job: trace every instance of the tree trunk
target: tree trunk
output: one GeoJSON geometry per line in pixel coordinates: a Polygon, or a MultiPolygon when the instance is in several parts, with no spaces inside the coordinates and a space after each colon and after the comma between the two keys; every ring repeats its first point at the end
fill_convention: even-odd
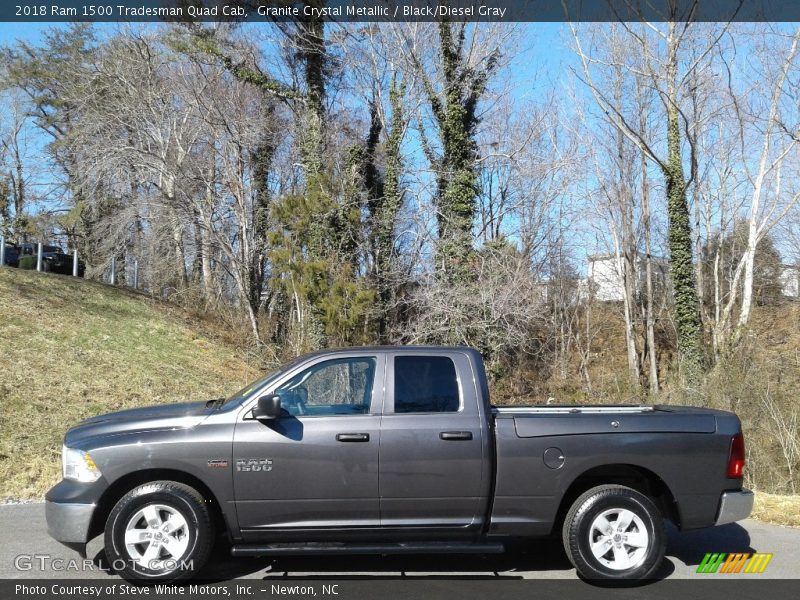
{"type": "MultiPolygon", "coordinates": [[[[322,172],[323,168],[323,156],[324,134],[326,122],[324,65],[326,53],[325,44],[324,21],[315,16],[298,24],[301,29],[298,42],[304,67],[304,76],[307,90],[304,102],[303,121],[301,128],[301,152],[306,180],[306,195],[313,196],[324,195],[322,172]]],[[[311,258],[324,258],[325,250],[329,245],[328,229],[321,221],[313,230],[312,241],[310,245],[311,258]]],[[[319,219],[324,219],[327,215],[319,215],[319,219]]]]}
{"type": "Polygon", "coordinates": [[[649,363],[649,371],[648,378],[650,394],[655,395],[659,391],[658,368],[658,363],[654,327],[654,292],[651,247],[651,222],[649,202],[649,186],[646,171],[646,159],[642,156],[642,214],[645,242],[645,274],[646,278],[645,299],[646,346],[649,363]]]}
{"type": "MultiPolygon", "coordinates": [[[[645,351],[648,362],[648,384],[651,397],[656,395],[659,391],[658,360],[655,338],[654,291],[652,251],[652,230],[650,204],[650,191],[647,165],[647,158],[644,153],[640,153],[641,181],[641,210],[642,225],[644,232],[645,256],[645,280],[644,303],[645,337],[645,351]]],[[[637,78],[637,96],[639,100],[638,105],[640,110],[639,125],[640,135],[644,137],[647,132],[647,118],[641,102],[642,84],[641,80],[637,78]]]]}
{"type": "Polygon", "coordinates": [[[678,336],[678,350],[684,375],[688,383],[695,384],[700,380],[703,370],[703,355],[701,322],[693,260],[693,243],[682,161],[680,119],[677,103],[678,99],[676,83],[678,64],[676,22],[669,22],[667,73],[668,82],[667,99],[667,135],[668,159],[664,167],[666,186],[668,214],[668,238],[671,263],[671,276],[674,293],[674,314],[678,336]]]}
{"type": "MultiPolygon", "coordinates": [[[[636,342],[637,246],[633,231],[634,198],[632,192],[632,175],[626,150],[626,138],[622,130],[616,129],[617,155],[617,182],[615,192],[616,197],[611,199],[612,204],[615,203],[620,219],[619,239],[615,241],[616,267],[623,283],[623,304],[625,335],[629,380],[634,390],[638,393],[640,385],[640,365],[636,342]]],[[[618,70],[615,74],[614,89],[614,101],[619,112],[623,112],[624,108],[622,82],[622,73],[618,70]]],[[[614,223],[613,207],[611,222],[614,223]]]]}
{"type": "Polygon", "coordinates": [[[188,277],[186,269],[186,258],[184,248],[183,236],[184,228],[182,223],[174,209],[171,209],[172,215],[172,237],[173,249],[175,260],[175,267],[179,285],[185,288],[188,283],[188,277]]]}
{"type": "Polygon", "coordinates": [[[250,156],[250,164],[253,175],[253,241],[249,263],[249,280],[250,296],[249,301],[253,310],[257,315],[261,312],[262,296],[264,289],[265,271],[268,247],[270,196],[267,180],[274,150],[271,140],[264,139],[250,156]]]}
{"type": "Polygon", "coordinates": [[[385,178],[380,205],[375,207],[376,226],[374,244],[375,262],[380,306],[379,335],[382,340],[387,340],[389,324],[389,315],[394,292],[392,276],[394,253],[394,231],[398,213],[402,205],[403,193],[401,187],[402,159],[400,150],[405,128],[405,120],[402,103],[403,86],[398,87],[394,79],[390,91],[390,101],[392,112],[392,125],[388,135],[385,151],[385,178]]]}
{"type": "Polygon", "coordinates": [[[196,216],[197,224],[196,226],[199,231],[198,242],[198,249],[200,268],[200,280],[202,287],[203,299],[206,305],[210,305],[215,301],[217,293],[217,288],[214,277],[212,261],[212,255],[213,251],[211,241],[210,230],[212,226],[210,217],[207,213],[207,208],[212,206],[210,197],[212,193],[210,186],[206,192],[206,205],[198,207],[196,216]]]}

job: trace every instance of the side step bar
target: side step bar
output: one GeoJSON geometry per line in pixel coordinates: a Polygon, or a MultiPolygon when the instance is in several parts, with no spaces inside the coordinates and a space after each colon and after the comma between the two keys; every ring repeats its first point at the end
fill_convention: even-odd
{"type": "Polygon", "coordinates": [[[413,543],[379,544],[319,543],[310,543],[302,545],[284,544],[244,545],[236,545],[231,548],[231,554],[235,557],[276,555],[283,556],[303,556],[342,554],[433,554],[442,553],[465,554],[499,554],[505,551],[504,545],[500,543],[457,543],[415,542],[413,543]]]}

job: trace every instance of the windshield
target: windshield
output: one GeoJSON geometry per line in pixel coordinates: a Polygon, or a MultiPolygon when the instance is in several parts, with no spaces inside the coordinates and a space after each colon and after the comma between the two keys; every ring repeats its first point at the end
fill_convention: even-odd
{"type": "Polygon", "coordinates": [[[271,380],[276,378],[286,370],[292,367],[307,357],[303,356],[297,358],[273,371],[243,388],[225,400],[222,406],[225,406],[240,402],[249,397],[251,393],[261,388],[271,380]]]}
{"type": "Polygon", "coordinates": [[[62,253],[62,249],[60,247],[54,246],[43,246],[43,252],[50,253],[62,253]]]}

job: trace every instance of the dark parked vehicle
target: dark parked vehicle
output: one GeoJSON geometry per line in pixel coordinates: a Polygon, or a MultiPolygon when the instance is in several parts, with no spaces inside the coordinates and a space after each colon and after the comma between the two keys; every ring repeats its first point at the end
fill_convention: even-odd
{"type": "Polygon", "coordinates": [[[483,363],[477,350],[459,347],[364,347],[314,353],[298,359],[227,399],[127,410],[88,419],[66,432],[63,451],[63,479],[46,496],[47,527],[54,538],[84,553],[86,541],[103,531],[109,563],[126,579],[169,580],[191,577],[207,561],[217,532],[224,532],[235,556],[336,553],[500,553],[509,541],[559,535],[578,574],[591,579],[651,578],[663,559],[666,541],[664,522],[670,520],[683,530],[723,524],[746,518],[752,510],[753,493],[741,487],[745,457],[740,420],[730,412],[679,406],[554,406],[499,408],[491,406],[483,363]]]}
{"type": "Polygon", "coordinates": [[[4,265],[12,267],[19,267],[19,250],[16,246],[7,244],[6,243],[4,251],[4,265]]]}
{"type": "MultiPolygon", "coordinates": [[[[42,267],[44,271],[68,275],[72,275],[74,260],[72,255],[63,252],[62,248],[58,246],[48,245],[43,245],[42,252],[42,267]]],[[[38,243],[24,243],[19,246],[21,255],[20,264],[21,268],[26,269],[36,269],[38,247],[38,243]]],[[[85,263],[79,259],[78,264],[78,276],[83,277],[85,270],[85,263]]]]}

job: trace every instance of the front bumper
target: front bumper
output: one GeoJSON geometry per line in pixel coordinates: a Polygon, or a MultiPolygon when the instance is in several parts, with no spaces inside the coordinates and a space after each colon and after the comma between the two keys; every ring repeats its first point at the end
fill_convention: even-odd
{"type": "Polygon", "coordinates": [[[62,480],[47,492],[45,499],[45,514],[49,536],[73,549],[79,549],[85,546],[92,534],[91,528],[98,502],[108,485],[101,477],[98,481],[90,483],[84,483],[71,480],[62,480]]]}
{"type": "Polygon", "coordinates": [[[743,488],[741,491],[734,491],[724,492],[721,496],[720,504],[715,525],[721,525],[735,522],[747,518],[752,512],[754,500],[754,495],[752,491],[743,488]]]}
{"type": "Polygon", "coordinates": [[[45,512],[48,534],[56,540],[68,545],[85,544],[88,540],[90,527],[95,508],[95,504],[67,503],[52,502],[48,500],[45,504],[45,512]]]}

